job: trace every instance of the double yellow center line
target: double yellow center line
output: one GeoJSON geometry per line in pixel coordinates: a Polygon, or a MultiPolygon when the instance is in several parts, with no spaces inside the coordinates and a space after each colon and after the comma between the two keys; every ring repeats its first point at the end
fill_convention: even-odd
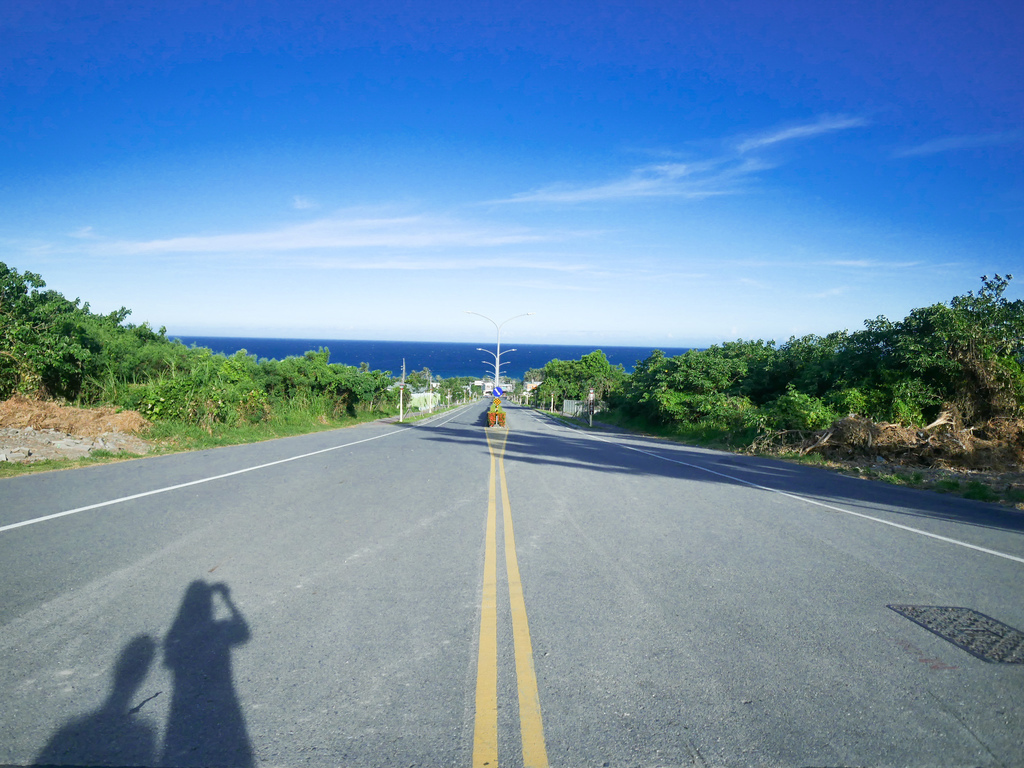
{"type": "Polygon", "coordinates": [[[473,768],[498,768],[497,621],[497,480],[500,476],[505,556],[509,591],[519,703],[520,728],[524,768],[548,768],[548,763],[532,649],[522,585],[516,553],[510,503],[503,459],[509,431],[501,430],[502,437],[492,439],[489,428],[486,433],[490,457],[490,473],[479,647],[473,755],[473,768]]]}

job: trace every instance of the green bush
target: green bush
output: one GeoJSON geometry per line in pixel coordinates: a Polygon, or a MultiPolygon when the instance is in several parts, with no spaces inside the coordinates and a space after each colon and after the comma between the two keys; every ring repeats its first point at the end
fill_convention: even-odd
{"type": "Polygon", "coordinates": [[[778,429],[791,430],[814,430],[826,428],[839,418],[834,410],[818,397],[814,397],[798,391],[791,385],[785,394],[776,399],[767,410],[771,425],[778,429]]]}
{"type": "Polygon", "coordinates": [[[868,397],[858,388],[852,387],[829,393],[825,398],[827,405],[837,414],[842,416],[855,415],[863,417],[868,415],[868,397]]]}
{"type": "Polygon", "coordinates": [[[1024,407],[1024,300],[1009,301],[1003,297],[1011,276],[982,277],[982,287],[945,303],[914,310],[897,323],[882,317],[866,321],[862,330],[792,338],[778,347],[774,341],[736,341],[670,358],[657,350],[636,365],[634,371],[614,388],[609,402],[629,418],[642,420],[652,425],[765,431],[776,429],[808,430],[825,428],[836,419],[850,414],[915,426],[930,422],[944,409],[954,405],[967,425],[981,425],[994,416],[1016,416],[1024,407]]]}

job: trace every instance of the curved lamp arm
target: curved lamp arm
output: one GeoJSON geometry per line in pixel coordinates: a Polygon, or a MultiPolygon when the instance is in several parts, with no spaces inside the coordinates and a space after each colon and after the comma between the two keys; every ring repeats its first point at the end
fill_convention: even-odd
{"type": "MultiPolygon", "coordinates": [[[[500,387],[500,366],[501,348],[500,343],[501,329],[505,324],[514,319],[536,314],[532,312],[519,314],[508,318],[500,323],[495,322],[492,318],[477,312],[466,310],[465,313],[479,316],[489,321],[495,326],[497,335],[497,351],[494,355],[495,359],[495,385],[500,387]]],[[[488,350],[479,350],[483,352],[488,350]]]]}

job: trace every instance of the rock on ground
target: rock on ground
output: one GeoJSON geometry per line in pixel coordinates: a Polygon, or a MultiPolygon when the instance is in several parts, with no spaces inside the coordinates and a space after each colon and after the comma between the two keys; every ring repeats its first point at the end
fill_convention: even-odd
{"type": "Polygon", "coordinates": [[[17,396],[0,403],[0,462],[32,462],[50,459],[75,459],[87,456],[98,450],[119,453],[145,454],[150,450],[150,444],[135,435],[149,423],[136,411],[119,411],[113,408],[81,409],[46,401],[37,401],[17,396]]]}

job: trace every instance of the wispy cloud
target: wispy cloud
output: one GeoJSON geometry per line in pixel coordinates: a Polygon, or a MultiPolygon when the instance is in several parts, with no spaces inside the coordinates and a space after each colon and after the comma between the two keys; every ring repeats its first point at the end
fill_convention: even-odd
{"type": "Polygon", "coordinates": [[[163,239],[126,241],[106,241],[90,245],[90,252],[99,255],[144,255],[205,253],[218,254],[263,254],[331,249],[338,250],[361,248],[393,248],[414,250],[437,248],[486,248],[556,239],[553,235],[540,233],[522,228],[475,224],[440,217],[408,216],[372,218],[323,218],[312,222],[262,231],[207,235],[192,235],[163,239]]]}
{"type": "Polygon", "coordinates": [[[793,126],[742,141],[736,148],[740,153],[744,153],[781,143],[795,140],[812,138],[828,133],[866,126],[869,122],[863,118],[848,116],[823,116],[814,122],[793,126]]]}
{"type": "Polygon", "coordinates": [[[750,278],[746,277],[741,277],[737,280],[740,284],[760,289],[766,289],[770,287],[768,283],[750,278]]]}
{"type": "Polygon", "coordinates": [[[819,292],[811,294],[811,298],[820,299],[825,299],[842,295],[848,292],[848,287],[844,286],[829,289],[819,292]]]}
{"type": "Polygon", "coordinates": [[[920,266],[925,262],[919,261],[904,261],[900,262],[865,259],[839,259],[837,260],[830,260],[823,262],[823,266],[830,266],[859,269],[865,269],[880,270],[907,269],[920,266]]]}
{"type": "MultiPolygon", "coordinates": [[[[300,261],[303,266],[319,269],[329,269],[367,271],[377,270],[400,271],[446,271],[493,270],[494,266],[492,261],[478,258],[434,258],[430,257],[406,258],[365,258],[340,256],[311,258],[300,261]]],[[[586,264],[515,260],[516,270],[521,272],[538,271],[575,274],[593,273],[593,267],[586,264]]]]}
{"type": "Polygon", "coordinates": [[[992,146],[1019,143],[1024,141],[1024,131],[1020,130],[984,134],[951,136],[932,140],[915,146],[896,151],[893,156],[901,158],[906,157],[926,156],[951,151],[964,150],[992,146]]]}
{"type": "Polygon", "coordinates": [[[297,210],[307,210],[316,209],[320,207],[318,203],[311,199],[301,195],[297,195],[293,197],[292,207],[297,210]]]}
{"type": "Polygon", "coordinates": [[[596,287],[592,286],[584,286],[567,283],[563,280],[555,281],[523,280],[511,280],[506,284],[508,288],[513,288],[524,289],[532,291],[549,291],[559,293],[592,293],[600,290],[596,287]]]}
{"type": "Polygon", "coordinates": [[[631,270],[625,277],[632,279],[649,282],[682,281],[693,282],[708,280],[712,275],[705,272],[659,272],[651,271],[638,274],[631,270]]]}
{"type": "Polygon", "coordinates": [[[690,199],[703,199],[716,196],[736,194],[744,190],[743,182],[759,171],[770,169],[772,165],[750,158],[738,160],[733,159],[711,160],[689,163],[665,163],[645,166],[634,170],[625,178],[601,184],[581,187],[561,184],[554,185],[489,203],[573,203],[619,199],[674,196],[690,199]]]}
{"type": "Polygon", "coordinates": [[[486,201],[490,204],[523,203],[560,203],[567,204],[600,201],[658,197],[675,197],[693,200],[744,193],[749,191],[758,173],[776,168],[777,164],[752,155],[753,152],[782,142],[813,138],[820,135],[867,125],[865,118],[847,116],[824,116],[811,123],[793,126],[742,141],[723,155],[690,162],[674,161],[647,165],[634,169],[625,177],[602,183],[584,186],[565,184],[554,184],[503,199],[486,201]]]}

